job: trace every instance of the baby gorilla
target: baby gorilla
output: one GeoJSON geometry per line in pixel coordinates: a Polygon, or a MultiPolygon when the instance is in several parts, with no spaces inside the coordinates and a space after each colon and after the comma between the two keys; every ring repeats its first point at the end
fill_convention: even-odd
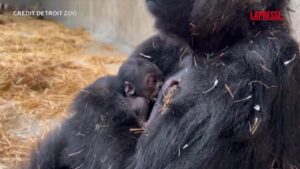
{"type": "Polygon", "coordinates": [[[143,59],[136,58],[134,59],[130,59],[125,62],[120,69],[118,74],[118,78],[122,85],[122,88],[129,111],[133,113],[133,114],[138,120],[141,126],[145,123],[149,116],[149,114],[155,102],[163,83],[163,77],[162,73],[158,67],[152,63],[143,59]]]}
{"type": "Polygon", "coordinates": [[[120,69],[117,76],[108,76],[97,79],[96,81],[82,90],[72,103],[72,111],[71,117],[64,122],[60,128],[50,133],[46,140],[41,143],[36,151],[32,155],[28,169],[60,169],[83,168],[93,169],[104,168],[124,168],[128,164],[121,163],[124,161],[123,157],[131,156],[134,149],[139,135],[130,131],[130,129],[141,127],[145,123],[149,116],[149,114],[161,88],[163,81],[162,72],[152,63],[143,59],[136,58],[127,60],[120,69]],[[108,146],[112,144],[120,146],[108,146]],[[128,151],[128,155],[123,153],[128,151]],[[115,139],[121,137],[123,139],[115,139]]]}

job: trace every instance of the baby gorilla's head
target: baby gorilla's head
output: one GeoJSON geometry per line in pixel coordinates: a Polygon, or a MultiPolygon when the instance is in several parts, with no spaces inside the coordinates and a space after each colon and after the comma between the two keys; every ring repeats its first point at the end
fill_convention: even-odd
{"type": "Polygon", "coordinates": [[[161,71],[157,66],[150,62],[144,59],[138,58],[134,58],[136,59],[130,59],[123,64],[119,71],[118,76],[124,88],[124,92],[125,96],[130,97],[128,96],[135,97],[133,96],[139,97],[143,97],[149,101],[150,102],[155,102],[155,101],[162,86],[163,82],[163,76],[161,71]]]}
{"type": "Polygon", "coordinates": [[[141,126],[146,122],[148,118],[153,105],[157,98],[161,88],[163,84],[163,76],[161,70],[157,66],[150,62],[144,59],[138,58],[133,58],[135,59],[130,59],[125,62],[120,69],[118,74],[118,78],[120,81],[127,105],[128,110],[133,113],[133,114],[137,119],[141,126]]]}

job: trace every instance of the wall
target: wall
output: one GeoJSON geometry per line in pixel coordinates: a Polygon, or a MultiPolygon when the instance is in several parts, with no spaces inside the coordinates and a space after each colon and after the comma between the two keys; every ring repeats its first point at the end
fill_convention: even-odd
{"type": "MultiPolygon", "coordinates": [[[[71,16],[49,17],[72,27],[84,27],[93,34],[96,39],[109,43],[113,43],[122,49],[128,52],[135,46],[153,34],[154,34],[153,19],[149,14],[145,7],[144,0],[0,0],[1,1],[11,2],[19,4],[35,4],[38,2],[42,9],[49,10],[68,10],[77,12],[77,16],[71,16]]],[[[297,40],[300,40],[300,0],[292,0],[290,7],[296,12],[290,12],[291,18],[292,18],[293,34],[297,40]]]]}
{"type": "Polygon", "coordinates": [[[292,0],[291,5],[290,3],[290,7],[292,10],[290,13],[291,18],[292,30],[294,32],[292,32],[295,38],[300,42],[300,0],[292,0]]]}
{"type": "Polygon", "coordinates": [[[154,33],[153,25],[153,21],[148,12],[145,8],[144,0],[72,0],[41,0],[40,4],[43,9],[60,10],[69,10],[78,12],[76,16],[49,17],[64,23],[69,26],[76,27],[84,27],[91,32],[98,39],[109,43],[113,43],[121,48],[126,51],[130,51],[133,47],[154,33]]]}
{"type": "Polygon", "coordinates": [[[24,6],[32,6],[36,5],[36,3],[40,0],[0,0],[0,3],[7,3],[14,4],[14,5],[19,7],[24,6]]]}

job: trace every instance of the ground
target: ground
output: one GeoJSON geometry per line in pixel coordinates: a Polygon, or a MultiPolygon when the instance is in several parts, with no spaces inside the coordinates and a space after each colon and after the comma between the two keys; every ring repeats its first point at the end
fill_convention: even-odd
{"type": "Polygon", "coordinates": [[[126,55],[117,51],[109,45],[101,44],[94,41],[84,29],[71,29],[52,21],[44,20],[39,20],[29,17],[15,17],[7,14],[5,15],[0,15],[0,169],[9,169],[20,168],[26,161],[36,142],[44,137],[49,130],[59,125],[61,121],[68,116],[68,106],[75,95],[82,88],[96,79],[97,77],[109,74],[115,74],[122,62],[126,59],[126,55]]]}

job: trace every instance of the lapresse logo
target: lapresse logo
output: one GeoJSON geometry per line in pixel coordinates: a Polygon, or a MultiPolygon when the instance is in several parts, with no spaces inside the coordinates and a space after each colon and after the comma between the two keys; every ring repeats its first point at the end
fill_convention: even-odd
{"type": "Polygon", "coordinates": [[[284,19],[282,15],[282,12],[280,11],[251,11],[250,14],[250,19],[253,21],[284,21],[284,19]]]}

